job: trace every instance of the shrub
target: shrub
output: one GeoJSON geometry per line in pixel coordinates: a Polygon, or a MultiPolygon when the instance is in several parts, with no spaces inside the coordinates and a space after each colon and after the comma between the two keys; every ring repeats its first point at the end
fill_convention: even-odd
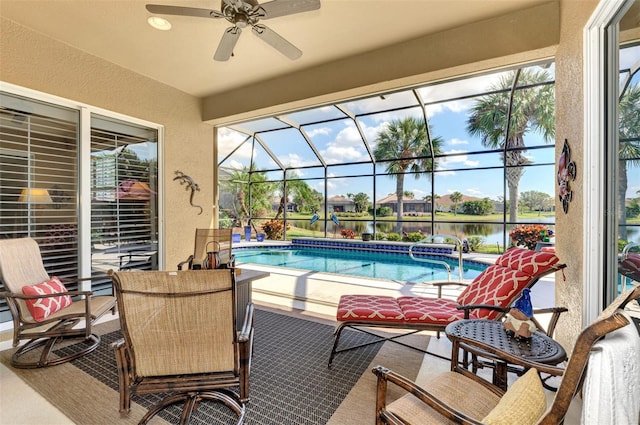
{"type": "Polygon", "coordinates": [[[375,235],[375,239],[378,240],[386,240],[387,238],[386,234],[385,234],[381,232],[377,232],[375,235]]]}
{"type": "Polygon", "coordinates": [[[393,213],[393,211],[391,207],[379,207],[376,211],[376,215],[380,217],[382,217],[391,216],[393,213]]]}
{"type": "MultiPolygon", "coordinates": [[[[262,223],[262,229],[268,239],[277,240],[282,240],[284,237],[284,222],[281,220],[270,220],[262,223]]],[[[290,230],[290,226],[287,222],[287,226],[286,231],[290,230]]]]}
{"type": "Polygon", "coordinates": [[[354,231],[350,229],[342,229],[341,232],[340,232],[344,239],[345,238],[354,239],[355,235],[354,231]]]}
{"type": "Polygon", "coordinates": [[[485,238],[480,236],[472,236],[468,238],[467,237],[468,244],[469,242],[469,247],[470,251],[476,251],[484,244],[485,240],[485,238]]]}
{"type": "Polygon", "coordinates": [[[628,241],[620,239],[618,239],[618,252],[621,253],[626,245],[629,243],[628,241]]]}
{"type": "Polygon", "coordinates": [[[408,234],[402,238],[403,241],[412,242],[417,242],[425,238],[425,236],[421,233],[417,232],[413,232],[408,234]]]}
{"type": "Polygon", "coordinates": [[[546,225],[534,224],[517,225],[509,234],[512,242],[515,246],[523,246],[529,249],[535,249],[537,242],[542,241],[546,238],[548,239],[553,233],[546,225]]]}
{"type": "Polygon", "coordinates": [[[392,233],[388,233],[387,236],[387,240],[390,241],[400,241],[402,238],[400,234],[394,232],[392,233]]]}

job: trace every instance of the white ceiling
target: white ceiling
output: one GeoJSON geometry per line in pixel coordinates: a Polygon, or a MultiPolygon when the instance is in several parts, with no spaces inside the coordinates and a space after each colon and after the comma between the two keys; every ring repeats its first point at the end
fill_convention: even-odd
{"type": "Polygon", "coordinates": [[[146,3],[174,5],[220,10],[220,0],[0,0],[0,15],[89,53],[195,96],[202,97],[239,87],[403,41],[548,2],[544,0],[322,0],[319,10],[261,21],[302,50],[304,56],[292,62],[246,30],[242,34],[229,62],[214,62],[213,55],[224,30],[231,25],[225,20],[175,16],[165,16],[173,25],[171,31],[157,31],[145,22],[150,15],[145,8],[146,3]]]}

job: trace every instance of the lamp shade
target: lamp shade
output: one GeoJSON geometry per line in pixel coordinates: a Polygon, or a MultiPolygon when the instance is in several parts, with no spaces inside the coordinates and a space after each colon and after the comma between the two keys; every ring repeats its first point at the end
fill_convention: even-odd
{"type": "Polygon", "coordinates": [[[19,202],[37,204],[54,204],[47,189],[31,188],[26,188],[22,190],[18,200],[19,202]]]}

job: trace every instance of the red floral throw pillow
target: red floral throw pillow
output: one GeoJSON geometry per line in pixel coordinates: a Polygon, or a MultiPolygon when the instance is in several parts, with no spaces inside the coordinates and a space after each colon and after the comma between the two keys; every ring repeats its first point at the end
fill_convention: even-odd
{"type": "MultiPolygon", "coordinates": [[[[38,322],[43,320],[52,314],[72,304],[72,298],[68,295],[63,296],[25,300],[28,308],[34,320],[38,322]]],[[[67,292],[66,288],[58,277],[54,276],[49,280],[39,284],[23,286],[22,291],[24,295],[43,295],[67,292]]]]}

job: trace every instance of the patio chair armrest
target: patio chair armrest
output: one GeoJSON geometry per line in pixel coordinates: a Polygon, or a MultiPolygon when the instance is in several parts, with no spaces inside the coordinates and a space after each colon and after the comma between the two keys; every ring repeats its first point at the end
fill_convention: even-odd
{"type": "Polygon", "coordinates": [[[459,310],[464,310],[464,318],[468,320],[470,310],[475,309],[484,309],[501,312],[503,314],[509,311],[509,307],[503,307],[490,304],[469,304],[465,305],[459,305],[455,307],[459,310]]]}
{"type": "Polygon", "coordinates": [[[90,297],[93,293],[93,291],[68,291],[64,292],[45,294],[27,295],[15,293],[5,293],[8,295],[2,295],[6,298],[15,298],[28,300],[29,299],[36,299],[57,297],[64,296],[85,296],[90,297]]]}
{"type": "MultiPolygon", "coordinates": [[[[405,377],[382,366],[376,366],[372,371],[377,377],[376,414],[386,418],[386,403],[387,383],[389,382],[403,389],[417,398],[422,402],[429,406],[445,417],[457,423],[461,423],[475,425],[481,425],[482,422],[477,421],[454,408],[419,386],[414,382],[405,377]]],[[[389,423],[398,423],[392,417],[389,423]]]]}
{"type": "Polygon", "coordinates": [[[549,337],[553,337],[554,332],[561,314],[569,310],[565,307],[551,307],[547,308],[533,309],[534,316],[532,320],[537,327],[542,331],[546,333],[549,337]],[[547,328],[545,332],[544,328],[540,324],[535,317],[535,315],[539,315],[541,314],[550,314],[552,315],[547,328]]]}
{"type": "Polygon", "coordinates": [[[91,281],[101,279],[109,279],[110,281],[110,277],[106,274],[100,274],[102,275],[98,275],[87,277],[80,278],[75,278],[59,277],[60,281],[63,283],[71,283],[87,281],[91,281]]]}
{"type": "Polygon", "coordinates": [[[460,286],[469,286],[469,283],[457,281],[439,281],[437,282],[430,282],[430,284],[437,287],[438,289],[438,298],[442,298],[442,288],[445,286],[451,286],[455,285],[460,286]]]}
{"type": "Polygon", "coordinates": [[[111,343],[111,347],[115,350],[118,350],[126,344],[124,338],[121,338],[111,343]]]}
{"type": "Polygon", "coordinates": [[[178,270],[183,270],[184,265],[189,265],[189,267],[192,263],[194,258],[194,255],[190,255],[187,259],[179,263],[178,264],[177,266],[178,270]]]}
{"type": "Polygon", "coordinates": [[[251,338],[251,334],[253,329],[254,315],[254,304],[251,302],[247,303],[247,308],[245,314],[244,322],[240,333],[238,337],[240,342],[246,342],[251,338]]]}

